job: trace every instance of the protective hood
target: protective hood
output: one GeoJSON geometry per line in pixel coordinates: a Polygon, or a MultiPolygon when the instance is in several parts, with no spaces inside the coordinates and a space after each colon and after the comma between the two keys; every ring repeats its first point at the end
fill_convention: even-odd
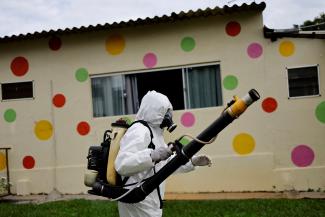
{"type": "Polygon", "coordinates": [[[155,91],[148,91],[148,92],[142,99],[140,107],[136,117],[137,120],[143,120],[154,126],[159,126],[162,122],[165,115],[168,109],[173,109],[171,104],[168,98],[164,95],[155,91]]]}

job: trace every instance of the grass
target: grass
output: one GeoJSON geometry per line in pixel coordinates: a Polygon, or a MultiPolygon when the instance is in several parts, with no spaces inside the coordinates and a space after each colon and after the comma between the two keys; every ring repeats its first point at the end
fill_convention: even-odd
{"type": "MultiPolygon", "coordinates": [[[[226,200],[204,201],[169,201],[165,202],[164,212],[163,217],[222,217],[321,217],[325,216],[325,200],[315,199],[287,200],[289,199],[269,199],[267,200],[255,199],[249,200],[226,200]]],[[[11,217],[11,216],[28,217],[87,217],[91,216],[102,217],[118,217],[117,204],[113,202],[78,199],[79,200],[61,201],[52,202],[36,205],[38,204],[24,204],[0,203],[0,216],[11,217]]]]}

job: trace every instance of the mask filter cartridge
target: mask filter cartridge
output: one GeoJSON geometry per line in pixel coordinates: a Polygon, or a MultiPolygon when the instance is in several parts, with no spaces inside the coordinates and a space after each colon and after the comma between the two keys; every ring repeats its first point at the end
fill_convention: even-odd
{"type": "Polygon", "coordinates": [[[160,126],[160,128],[168,127],[167,128],[167,129],[170,133],[178,126],[173,122],[172,117],[172,113],[171,109],[168,109],[160,126]]]}

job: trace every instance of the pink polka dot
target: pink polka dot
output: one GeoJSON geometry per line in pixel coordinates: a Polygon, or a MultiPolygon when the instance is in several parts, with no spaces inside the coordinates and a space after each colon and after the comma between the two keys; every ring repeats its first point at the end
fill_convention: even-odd
{"type": "Polygon", "coordinates": [[[301,167],[305,167],[311,165],[314,160],[314,152],[311,148],[306,145],[297,145],[293,150],[291,154],[291,157],[292,161],[296,166],[301,167]]]}
{"type": "Polygon", "coordinates": [[[263,51],[263,47],[258,43],[252,43],[248,46],[247,50],[247,54],[250,55],[248,56],[254,59],[260,57],[262,55],[263,51]]]}
{"type": "Polygon", "coordinates": [[[157,56],[153,53],[147,53],[143,58],[143,64],[148,68],[153,68],[157,63],[157,56]]]}
{"type": "Polygon", "coordinates": [[[186,127],[192,127],[194,125],[195,121],[195,115],[194,117],[193,113],[189,112],[185,112],[181,117],[181,124],[186,127]]]}

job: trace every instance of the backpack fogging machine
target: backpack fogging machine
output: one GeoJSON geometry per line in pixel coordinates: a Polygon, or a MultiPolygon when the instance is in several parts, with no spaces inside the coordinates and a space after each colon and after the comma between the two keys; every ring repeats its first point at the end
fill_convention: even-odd
{"type": "Polygon", "coordinates": [[[188,162],[195,153],[196,155],[204,145],[213,141],[216,136],[234,120],[240,116],[251,104],[260,98],[259,94],[255,89],[251,89],[246,95],[240,98],[236,96],[231,100],[218,118],[213,123],[200,133],[197,137],[192,139],[186,146],[181,146],[180,139],[184,136],[172,143],[176,154],[169,162],[152,176],[137,183],[131,188],[127,188],[122,181],[116,181],[116,171],[113,169],[115,158],[110,157],[111,153],[116,156],[119,146],[114,147],[114,143],[118,145],[128,126],[126,125],[113,123],[111,127],[115,128],[111,132],[113,136],[105,140],[106,132],[104,136],[104,141],[101,146],[92,146],[89,148],[88,159],[88,170],[96,173],[93,175],[86,174],[85,179],[85,184],[92,189],[87,193],[106,197],[112,200],[119,201],[126,203],[136,203],[143,200],[166,179],[180,167],[188,162]]]}

